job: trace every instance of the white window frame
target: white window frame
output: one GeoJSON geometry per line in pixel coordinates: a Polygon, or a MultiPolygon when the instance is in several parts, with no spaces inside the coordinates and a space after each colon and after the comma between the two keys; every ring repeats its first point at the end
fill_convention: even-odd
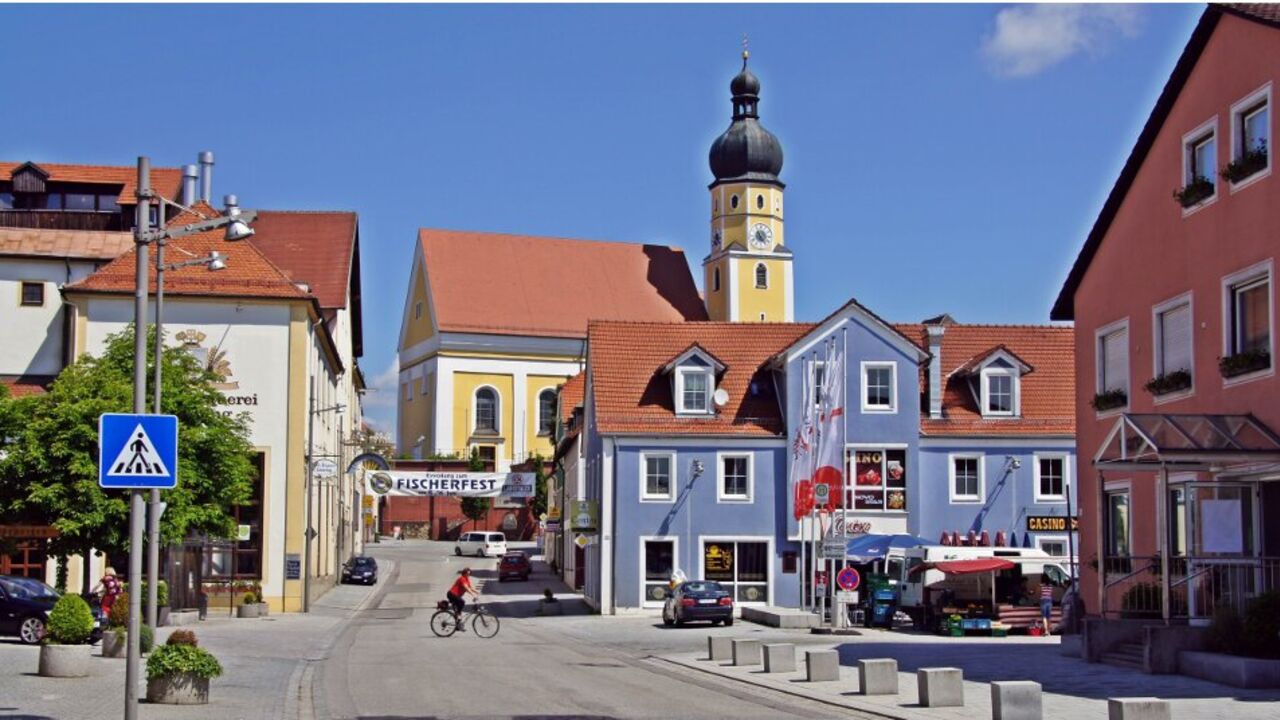
{"type": "Polygon", "coordinates": [[[1271,367],[1265,369],[1223,380],[1224,387],[1238,385],[1249,381],[1274,375],[1276,362],[1275,347],[1275,283],[1273,259],[1269,259],[1235,272],[1222,278],[1221,310],[1222,308],[1222,357],[1232,355],[1235,346],[1234,329],[1235,299],[1234,294],[1235,288],[1266,278],[1268,285],[1269,333],[1269,352],[1271,356],[1271,367]]]}
{"type": "Polygon", "coordinates": [[[664,607],[665,601],[652,601],[647,598],[646,585],[649,581],[646,578],[646,546],[648,542],[672,542],[672,559],[673,571],[682,570],[680,563],[680,537],[673,535],[655,535],[653,536],[639,536],[638,586],[640,607],[659,608],[664,607]]]}
{"type": "Polygon", "coordinates": [[[821,399],[821,383],[825,381],[825,361],[817,360],[813,360],[810,365],[810,383],[814,391],[813,395],[814,407],[820,407],[821,399]],[[822,378],[818,378],[821,373],[822,378]]]}
{"type": "Polygon", "coordinates": [[[715,375],[712,368],[703,366],[682,366],[676,368],[674,388],[675,392],[674,404],[677,415],[707,416],[714,414],[714,405],[712,397],[715,391],[715,375]],[[684,406],[684,392],[685,376],[690,374],[701,374],[705,376],[707,385],[706,394],[706,407],[699,409],[689,409],[684,406]]]}
{"type": "Polygon", "coordinates": [[[1043,544],[1047,542],[1058,543],[1062,543],[1064,550],[1064,554],[1060,556],[1049,554],[1050,558],[1067,558],[1070,552],[1071,546],[1068,535],[1035,535],[1036,548],[1047,553],[1044,549],[1043,544]]]}
{"type": "Polygon", "coordinates": [[[716,490],[718,503],[752,503],[754,498],[754,452],[718,452],[716,457],[717,473],[717,479],[716,490]],[[745,495],[730,495],[725,492],[725,482],[724,461],[731,458],[746,458],[747,486],[745,495]]]}
{"type": "Polygon", "coordinates": [[[1157,405],[1193,396],[1196,385],[1195,356],[1195,319],[1193,293],[1189,291],[1153,306],[1152,312],[1152,335],[1153,339],[1152,354],[1153,365],[1152,369],[1153,377],[1160,377],[1163,363],[1163,328],[1162,317],[1164,313],[1186,305],[1191,320],[1190,351],[1190,365],[1187,369],[1192,378],[1192,385],[1188,389],[1153,398],[1157,405]]]}
{"type": "Polygon", "coordinates": [[[981,371],[981,408],[983,417],[1020,417],[1020,374],[1016,368],[994,368],[988,367],[981,371]],[[1010,377],[1011,383],[1011,411],[995,411],[990,409],[989,400],[989,393],[990,379],[996,376],[1010,377]]]}
{"type": "Polygon", "coordinates": [[[985,488],[985,457],[983,453],[962,452],[948,454],[948,492],[950,504],[984,504],[986,499],[985,488]],[[977,459],[978,493],[975,495],[956,495],[956,461],[962,459],[977,459]]]}
{"type": "Polygon", "coordinates": [[[766,543],[767,561],[766,602],[739,601],[737,594],[737,587],[740,583],[736,580],[737,574],[735,555],[735,575],[733,601],[735,606],[766,606],[775,602],[775,579],[781,569],[780,558],[776,555],[774,537],[770,535],[698,535],[696,549],[698,560],[698,578],[705,578],[705,546],[706,542],[719,543],[766,543]]]}
{"type": "Polygon", "coordinates": [[[677,494],[678,479],[677,458],[677,453],[673,451],[643,451],[639,453],[640,458],[639,465],[639,501],[645,503],[673,503],[677,494]],[[669,490],[667,494],[652,494],[647,491],[647,459],[663,457],[668,458],[669,466],[669,490]]]}
{"type": "MultiPolygon", "coordinates": [[[[1245,112],[1253,109],[1261,103],[1265,104],[1268,114],[1268,125],[1272,124],[1273,113],[1272,98],[1272,83],[1269,82],[1232,105],[1230,111],[1231,137],[1231,160],[1235,161],[1242,157],[1245,150],[1240,120],[1245,112]]],[[[1238,183],[1230,183],[1230,192],[1234,193],[1249,186],[1271,174],[1273,147],[1268,145],[1267,164],[1265,168],[1238,183]]],[[[1268,127],[1268,139],[1274,137],[1273,128],[1268,127]]]]}
{"type": "Polygon", "coordinates": [[[897,412],[897,363],[892,361],[861,361],[860,366],[860,409],[863,414],[893,414],[897,412]],[[889,405],[871,405],[868,401],[869,384],[868,379],[868,371],[872,369],[883,369],[887,367],[890,371],[889,393],[890,399],[889,405]]]}
{"type": "Polygon", "coordinates": [[[1219,153],[1220,134],[1218,130],[1218,116],[1214,115],[1211,119],[1183,135],[1181,144],[1182,166],[1180,181],[1176,186],[1180,188],[1189,184],[1190,178],[1188,174],[1191,168],[1190,157],[1193,147],[1208,136],[1212,136],[1214,143],[1214,167],[1210,169],[1210,174],[1205,176],[1214,183],[1214,193],[1193,206],[1182,208],[1182,217],[1187,217],[1204,208],[1215,203],[1218,198],[1221,179],[1218,175],[1217,160],[1219,153]]]}
{"type": "Polygon", "coordinates": [[[1071,479],[1070,452],[1038,452],[1033,454],[1033,485],[1034,503],[1039,504],[1053,505],[1060,504],[1066,505],[1068,488],[1072,486],[1071,479]],[[1062,471],[1063,495],[1047,495],[1042,493],[1040,461],[1044,459],[1056,459],[1062,461],[1062,471]]]}
{"type": "MultiPolygon", "coordinates": [[[[487,388],[493,391],[495,396],[494,419],[494,428],[493,433],[497,435],[502,435],[502,423],[501,410],[503,402],[501,393],[495,386],[488,384],[483,384],[478,386],[473,390],[471,400],[471,423],[470,434],[475,436],[479,430],[478,423],[478,395],[481,390],[487,388]]],[[[485,432],[487,437],[487,429],[485,432]]]]}
{"type": "Polygon", "coordinates": [[[1105,360],[1102,343],[1103,339],[1108,336],[1121,331],[1125,332],[1126,359],[1124,371],[1124,389],[1127,397],[1126,404],[1117,408],[1097,413],[1098,417],[1104,417],[1120,413],[1127,412],[1132,401],[1132,389],[1129,346],[1129,318],[1126,317],[1103,326],[1095,330],[1094,348],[1095,362],[1095,394],[1100,394],[1105,390],[1104,377],[1105,360]]]}

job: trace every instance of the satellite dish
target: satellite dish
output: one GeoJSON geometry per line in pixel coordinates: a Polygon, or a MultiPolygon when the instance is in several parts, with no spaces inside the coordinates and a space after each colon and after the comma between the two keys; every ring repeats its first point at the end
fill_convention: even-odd
{"type": "Polygon", "coordinates": [[[729,394],[724,388],[717,388],[713,395],[713,399],[717,407],[723,407],[729,400],[729,394]]]}

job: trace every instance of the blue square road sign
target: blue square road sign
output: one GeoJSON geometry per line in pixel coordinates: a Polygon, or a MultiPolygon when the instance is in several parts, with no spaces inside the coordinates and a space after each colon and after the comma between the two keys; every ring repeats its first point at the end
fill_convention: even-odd
{"type": "Polygon", "coordinates": [[[178,424],[176,415],[127,414],[109,413],[99,417],[99,483],[101,487],[133,489],[147,488],[168,489],[177,486],[177,468],[178,424]]]}

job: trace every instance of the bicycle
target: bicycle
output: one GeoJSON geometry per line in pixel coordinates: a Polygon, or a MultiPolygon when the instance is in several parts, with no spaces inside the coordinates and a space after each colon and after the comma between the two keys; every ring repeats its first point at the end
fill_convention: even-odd
{"type": "Polygon", "coordinates": [[[474,604],[464,609],[460,618],[456,615],[447,601],[441,601],[438,605],[438,610],[431,618],[430,623],[432,631],[439,637],[448,637],[459,631],[470,619],[472,632],[479,637],[486,639],[494,637],[499,632],[499,621],[485,605],[474,604]]]}

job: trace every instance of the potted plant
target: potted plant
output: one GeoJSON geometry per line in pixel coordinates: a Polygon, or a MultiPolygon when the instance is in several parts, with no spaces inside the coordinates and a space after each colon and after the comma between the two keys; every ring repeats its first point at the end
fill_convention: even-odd
{"type": "Polygon", "coordinates": [[[1096,394],[1091,404],[1097,411],[1101,412],[1125,406],[1128,401],[1127,392],[1120,389],[1115,389],[1102,392],[1096,394]]]}
{"type": "Polygon", "coordinates": [[[1219,367],[1222,377],[1226,379],[1270,368],[1272,363],[1268,349],[1259,349],[1242,351],[1234,355],[1219,358],[1219,367]]]}
{"type": "Polygon", "coordinates": [[[1245,151],[1242,156],[1225,166],[1220,173],[1221,177],[1233,183],[1237,183],[1266,168],[1268,161],[1268,151],[1265,139],[1260,139],[1253,149],[1245,151]]]}
{"type": "Polygon", "coordinates": [[[1215,191],[1215,185],[1210,179],[1204,176],[1196,176],[1185,186],[1173,191],[1173,198],[1185,209],[1195,206],[1213,195],[1215,191]]]}
{"type": "Polygon", "coordinates": [[[156,649],[146,663],[147,683],[146,700],[153,703],[190,705],[208,703],[209,680],[222,674],[222,667],[213,655],[199,646],[194,632],[180,629],[173,632],[164,645],[156,649]]]}
{"type": "MultiPolygon", "coordinates": [[[[119,595],[113,603],[107,618],[108,627],[102,638],[102,657],[119,658],[127,656],[128,638],[127,632],[129,621],[129,594],[125,592],[119,595]]],[[[140,646],[142,655],[150,652],[154,643],[154,632],[152,628],[146,625],[140,625],[140,646]]]]}
{"type": "Polygon", "coordinates": [[[94,630],[94,619],[92,611],[84,599],[76,595],[66,594],[58,600],[49,614],[45,637],[39,655],[38,674],[45,677],[87,677],[90,673],[90,650],[89,643],[94,630]]]}
{"type": "Polygon", "coordinates": [[[242,597],[242,602],[237,608],[237,618],[259,618],[258,598],[253,591],[246,591],[242,597]]]}
{"type": "Polygon", "coordinates": [[[1148,392],[1157,397],[1166,395],[1190,388],[1192,384],[1192,377],[1189,371],[1180,369],[1159,375],[1146,383],[1145,388],[1148,392]]]}
{"type": "Polygon", "coordinates": [[[258,608],[259,616],[262,617],[267,617],[269,614],[269,604],[265,602],[260,582],[255,582],[253,585],[253,590],[258,608]]]}

